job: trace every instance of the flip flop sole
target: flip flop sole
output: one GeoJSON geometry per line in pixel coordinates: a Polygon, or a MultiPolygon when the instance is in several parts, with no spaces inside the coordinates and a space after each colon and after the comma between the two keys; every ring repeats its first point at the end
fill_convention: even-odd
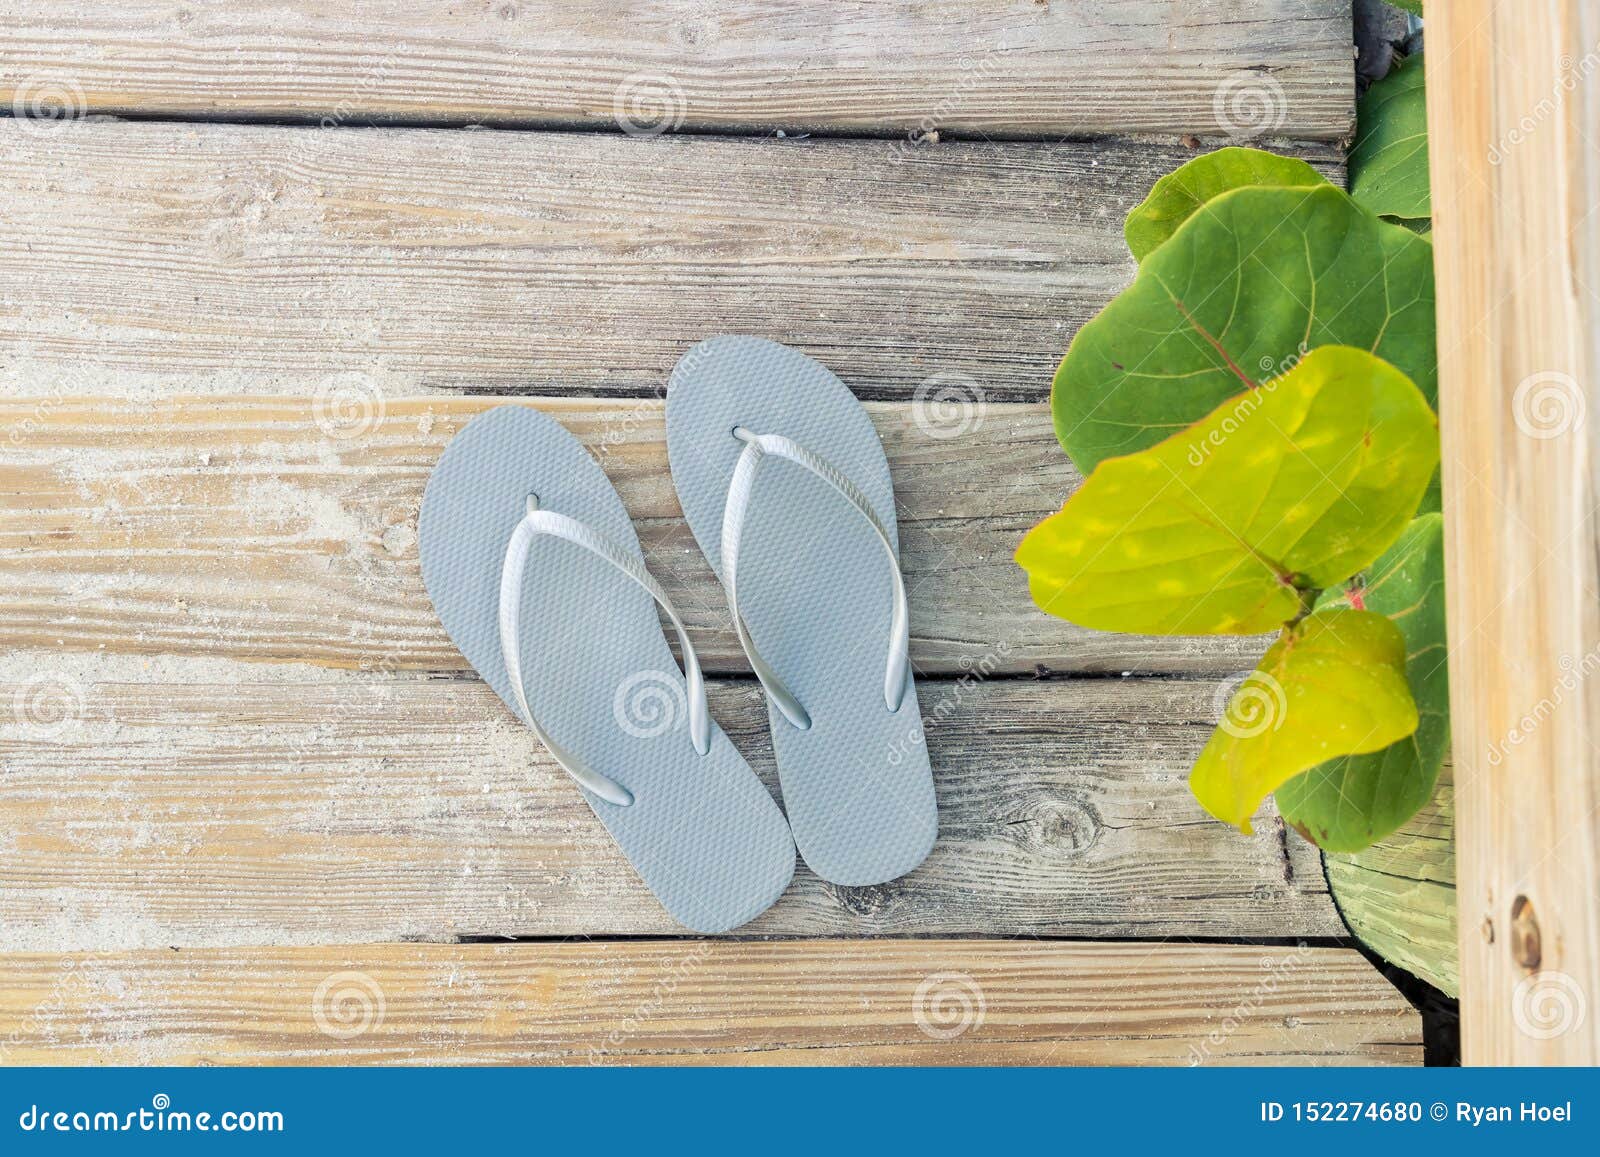
{"type": "MultiPolygon", "coordinates": [[[[770,459],[761,466],[751,498],[739,560],[741,609],[757,648],[804,705],[813,722],[809,730],[797,730],[769,701],[769,713],[785,808],[803,859],[823,879],[846,886],[879,883],[906,874],[926,857],[938,833],[935,797],[914,685],[895,713],[886,709],[883,687],[892,608],[892,581],[881,546],[861,514],[822,480],[788,460],[770,459]]],[[[834,464],[866,495],[890,538],[896,540],[894,496],[887,461],[871,420],[845,384],[819,363],[788,347],[753,337],[723,336],[704,341],[687,352],[671,375],[667,398],[668,449],[674,483],[692,533],[720,578],[722,518],[730,480],[744,444],[731,434],[736,425],[761,434],[782,434],[834,464]]]]}
{"type": "MultiPolygon", "coordinates": [[[[633,793],[632,806],[615,806],[584,790],[585,798],[653,893],[677,922],[707,934],[736,927],[768,908],[786,888],[795,869],[795,850],[783,814],[738,751],[713,722],[709,754],[698,755],[689,734],[685,681],[664,637],[652,597],[592,553],[561,539],[539,538],[533,544],[522,590],[521,658],[530,709],[556,742],[633,793]]],[[[505,547],[525,511],[527,495],[537,494],[540,507],[576,518],[643,558],[626,509],[598,463],[560,424],[532,408],[505,405],[478,416],[450,441],[428,482],[419,517],[419,549],[424,583],[445,629],[469,662],[516,715],[498,629],[499,590],[505,547]]]]}

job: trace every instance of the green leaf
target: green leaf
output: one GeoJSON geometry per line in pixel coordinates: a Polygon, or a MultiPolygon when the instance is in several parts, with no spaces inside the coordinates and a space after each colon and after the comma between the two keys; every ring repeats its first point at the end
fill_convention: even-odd
{"type": "Polygon", "coordinates": [[[1301,612],[1312,591],[1332,587],[1371,564],[1407,526],[1438,461],[1437,420],[1418,389],[1395,368],[1359,348],[1323,347],[1313,351],[1283,376],[1222,405],[1200,422],[1146,451],[1104,461],[1062,509],[1031,530],[1019,547],[1016,560],[1029,574],[1031,593],[1042,610],[1088,627],[1150,634],[1257,633],[1277,627],[1301,612]]]}
{"type": "Polygon", "coordinates": [[[1140,261],[1169,238],[1185,220],[1211,199],[1233,189],[1251,186],[1304,187],[1327,183],[1325,178],[1304,161],[1250,148],[1228,147],[1194,158],[1156,182],[1145,200],[1131,211],[1125,223],[1125,237],[1134,258],[1140,261]]]}
{"type": "Polygon", "coordinates": [[[1373,84],[1358,106],[1358,137],[1349,157],[1350,195],[1377,214],[1412,220],[1431,217],[1423,59],[1420,54],[1406,59],[1381,80],[1373,84]]]}
{"type": "Polygon", "coordinates": [[[1085,475],[1107,457],[1142,450],[1180,431],[1247,387],[1272,376],[1306,349],[1333,343],[1369,349],[1409,376],[1432,402],[1436,387],[1431,242],[1369,213],[1338,188],[1327,184],[1306,188],[1249,187],[1220,195],[1201,208],[1141,264],[1134,282],[1077,333],[1053,383],[1052,405],[1057,437],[1085,475]]]}
{"type": "Polygon", "coordinates": [[[1390,4],[1407,12],[1420,17],[1423,16],[1423,4],[1422,0],[1387,0],[1390,4]]]}
{"type": "Polygon", "coordinates": [[[1331,592],[1324,605],[1341,608],[1359,604],[1394,621],[1405,641],[1406,678],[1421,719],[1413,735],[1377,752],[1344,757],[1321,765],[1286,783],[1277,793],[1278,811],[1301,833],[1327,851],[1355,852],[1398,830],[1430,799],[1449,746],[1449,714],[1444,597],[1443,531],[1441,515],[1429,514],[1415,520],[1369,572],[1364,583],[1352,592],[1331,592]]]}
{"type": "Polygon", "coordinates": [[[1419,718],[1404,676],[1405,647],[1399,628],[1379,614],[1347,609],[1320,610],[1286,630],[1230,699],[1221,722],[1195,764],[1189,781],[1194,796],[1209,813],[1250,833],[1250,817],[1268,794],[1296,775],[1335,756],[1379,750],[1413,732],[1419,718]]]}

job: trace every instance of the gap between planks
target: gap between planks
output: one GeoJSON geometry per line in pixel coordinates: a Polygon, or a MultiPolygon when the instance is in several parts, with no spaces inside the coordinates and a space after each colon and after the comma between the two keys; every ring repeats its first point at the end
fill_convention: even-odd
{"type": "Polygon", "coordinates": [[[511,946],[459,945],[0,956],[0,1060],[15,1064],[952,1064],[1420,1064],[1421,1018],[1353,949],[1218,945],[1127,945],[936,941],[646,942],[511,946]]]}
{"type": "MultiPolygon", "coordinates": [[[[482,682],[189,659],[11,654],[0,662],[0,699],[23,710],[0,720],[0,840],[0,949],[35,951],[183,946],[302,945],[485,937],[681,935],[642,885],[573,785],[482,682]]],[[[1250,837],[1206,817],[1187,791],[1187,773],[1215,718],[1219,684],[1168,680],[964,681],[925,680],[920,688],[942,832],[929,860],[905,878],[868,888],[826,885],[803,868],[776,907],[739,931],[739,936],[906,935],[1271,938],[1344,937],[1314,847],[1287,833],[1267,805],[1250,837]]],[[[713,714],[776,795],[766,711],[754,681],[712,684],[713,714]]]]}
{"type": "MultiPolygon", "coordinates": [[[[1127,142],[953,143],[912,150],[884,142],[245,126],[71,121],[49,126],[0,119],[0,163],[12,193],[0,206],[0,392],[43,395],[305,394],[357,384],[394,398],[437,390],[499,394],[659,394],[673,364],[693,342],[725,331],[774,338],[821,359],[863,397],[1042,400],[1073,332],[1130,281],[1134,268],[1122,236],[1122,218],[1157,179],[1194,155],[1185,149],[1127,142]]],[[[1341,181],[1338,150],[1314,145],[1295,150],[1341,181]]]]}
{"type": "MultiPolygon", "coordinates": [[[[421,582],[414,531],[423,487],[440,451],[460,425],[503,399],[393,399],[358,391],[301,399],[179,398],[150,402],[42,396],[0,403],[0,431],[8,431],[0,490],[12,496],[0,517],[0,646],[207,655],[381,669],[463,670],[465,663],[439,625],[421,582]]],[[[1038,611],[1011,556],[1025,531],[1058,508],[1080,481],[1055,440],[1046,406],[993,403],[947,413],[913,402],[868,404],[888,454],[897,490],[903,565],[911,608],[911,659],[923,675],[1035,671],[1233,673],[1251,668],[1265,645],[1260,638],[1141,638],[1083,630],[1038,611]]],[[[598,456],[635,520],[649,565],[683,615],[707,673],[748,674],[747,662],[727,621],[726,596],[682,520],[668,470],[660,402],[541,399],[536,404],[566,424],[598,456]]]]}
{"type": "Polygon", "coordinates": [[[1093,5],[1032,0],[921,0],[912,4],[795,0],[710,5],[702,0],[634,0],[621,12],[613,0],[487,0],[364,4],[357,43],[344,19],[312,0],[289,0],[266,7],[238,0],[177,7],[162,0],[123,0],[110,9],[89,0],[14,0],[0,42],[0,104],[44,111],[53,98],[73,113],[292,119],[335,124],[374,122],[586,127],[771,133],[777,131],[901,136],[929,131],[1000,138],[1143,132],[1210,135],[1249,132],[1333,141],[1349,136],[1355,114],[1349,0],[1231,0],[1221,5],[1111,0],[1093,5]]]}

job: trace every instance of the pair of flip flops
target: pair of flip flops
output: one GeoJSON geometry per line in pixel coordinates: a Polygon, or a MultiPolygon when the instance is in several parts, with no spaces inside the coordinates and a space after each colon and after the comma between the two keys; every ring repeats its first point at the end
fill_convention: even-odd
{"type": "Polygon", "coordinates": [[[649,571],[624,505],[599,465],[564,427],[531,407],[501,406],[474,418],[447,446],[427,485],[418,525],[423,580],[446,631],[472,665],[569,774],[651,891],[677,921],[696,932],[726,932],[774,904],[794,876],[796,847],[817,876],[842,886],[880,883],[907,873],[925,858],[937,833],[935,800],[907,649],[907,602],[899,567],[894,499],[887,461],[871,421],[847,387],[826,368],[794,350],[766,340],[730,335],[693,346],[670,375],[666,412],[670,467],[686,521],[726,591],[736,632],[765,691],[787,822],[767,790],[709,714],[701,668],[681,619],[649,571]],[[681,673],[663,634],[658,607],[665,611],[683,656],[681,673]]]}

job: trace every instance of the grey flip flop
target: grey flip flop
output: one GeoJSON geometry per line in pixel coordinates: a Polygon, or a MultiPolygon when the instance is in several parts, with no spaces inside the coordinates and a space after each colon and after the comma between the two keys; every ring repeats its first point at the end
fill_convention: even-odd
{"type": "Polygon", "coordinates": [[[907,873],[926,857],[938,833],[935,795],[907,653],[907,608],[899,566],[894,498],[887,460],[870,418],[840,378],[798,351],[754,337],[720,336],[689,349],[671,374],[665,408],[672,477],[689,527],[728,593],[736,629],[766,694],[784,805],[802,858],[822,879],[845,886],[880,883],[907,873]]]}
{"type": "Polygon", "coordinates": [[[474,418],[446,447],[427,484],[419,519],[419,547],[424,583],[444,627],[465,657],[519,719],[531,727],[575,782],[650,890],[680,924],[701,933],[725,932],[764,911],[783,893],[795,870],[795,848],[786,823],[772,797],[708,713],[698,662],[676,613],[648,571],[629,516],[608,478],[582,445],[557,422],[530,407],[502,406],[474,418]],[[685,665],[681,674],[661,630],[658,602],[677,631],[685,665]]]}

